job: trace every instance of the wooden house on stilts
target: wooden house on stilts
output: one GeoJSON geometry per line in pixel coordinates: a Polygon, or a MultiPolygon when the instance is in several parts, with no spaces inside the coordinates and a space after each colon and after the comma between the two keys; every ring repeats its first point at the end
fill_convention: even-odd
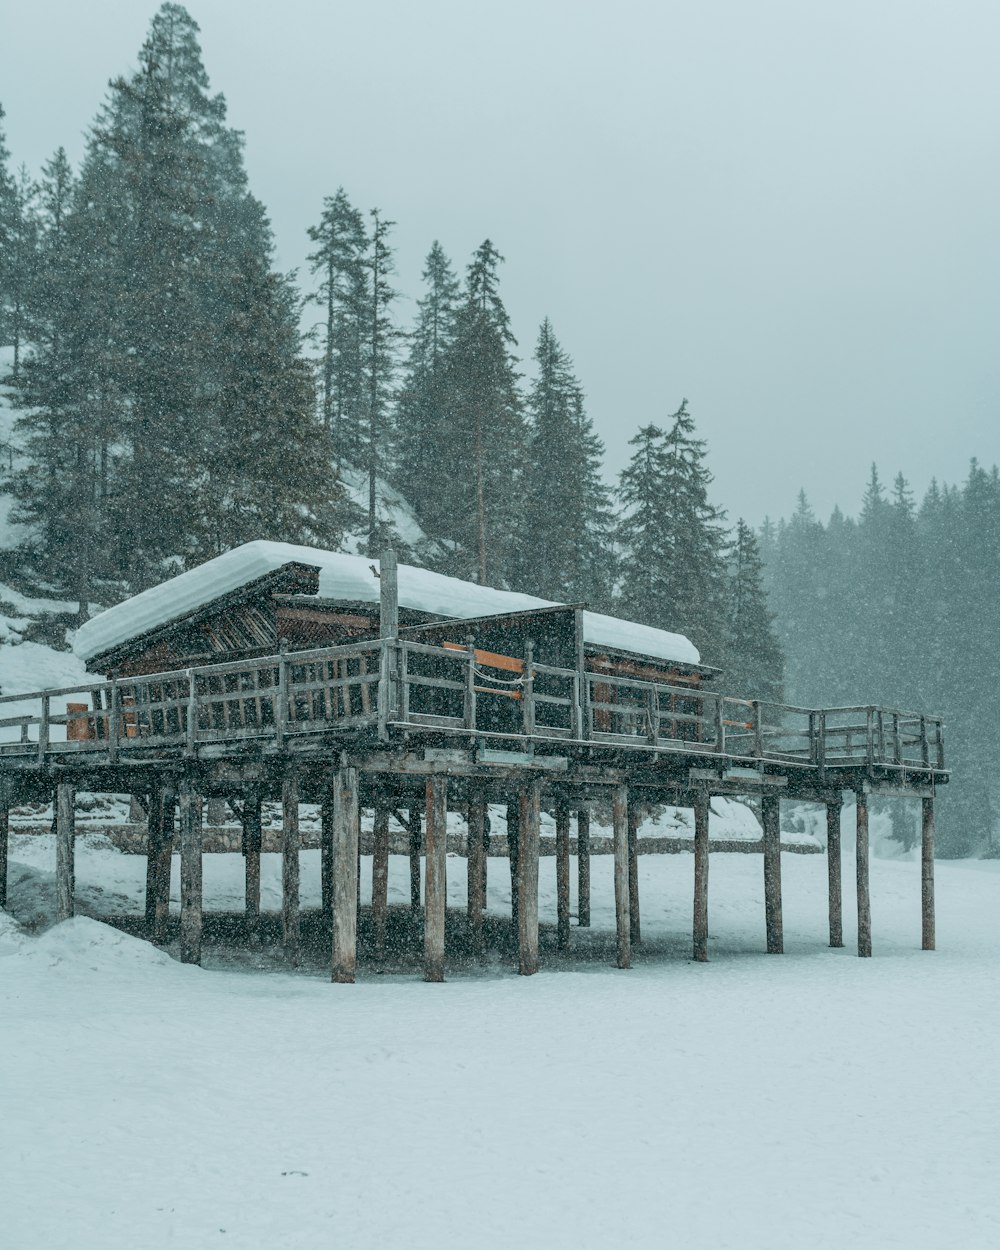
{"type": "Polygon", "coordinates": [[[423,875],[423,967],[428,981],[445,976],[446,813],[459,809],[467,819],[468,936],[474,950],[483,948],[488,805],[506,804],[514,922],[521,973],[537,970],[539,815],[544,805],[555,816],[559,947],[570,944],[570,833],[575,820],[580,924],[589,923],[590,805],[604,799],[612,812],[617,963],[628,968],[639,933],[636,810],[665,803],[694,808],[693,957],[705,961],[708,951],[708,808],[712,795],[756,795],[762,811],[767,950],[782,951],[779,805],[782,798],[826,804],[828,818],[830,943],[842,946],[840,812],[845,790],[857,797],[858,954],[871,954],[867,813],[871,793],[907,794],[923,802],[923,946],[933,948],[933,832],[935,788],[947,780],[940,719],[876,707],[806,709],[728,697],[688,639],[670,632],[401,565],[389,551],[381,560],[260,541],[235,549],[104,612],[79,629],[73,645],[99,679],[82,688],[38,692],[30,714],[0,719],[15,740],[0,744],[0,893],[6,888],[7,811],[24,798],[57,795],[57,877],[62,915],[72,915],[73,807],[76,790],[141,794],[148,812],[146,918],[150,935],[163,940],[168,918],[170,861],[177,838],[181,865],[180,956],[198,962],[202,939],[201,836],[198,796],[225,798],[242,820],[248,927],[260,918],[261,805],[266,799],[282,802],[282,936],[291,957],[299,944],[299,802],[321,805],[322,914],[330,926],[332,979],[353,981],[358,959],[358,863],[361,808],[373,810],[372,928],[376,955],[385,948],[390,820],[404,819],[408,827],[412,901],[418,910],[423,875]]]}

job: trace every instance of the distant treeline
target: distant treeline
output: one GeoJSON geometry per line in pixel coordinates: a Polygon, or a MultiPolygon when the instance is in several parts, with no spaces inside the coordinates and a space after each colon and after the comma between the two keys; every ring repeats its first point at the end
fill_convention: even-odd
{"type": "MultiPolygon", "coordinates": [[[[791,696],[802,705],[882,705],[945,716],[946,757],[955,773],[941,804],[942,851],[962,855],[991,847],[1000,791],[1000,476],[973,461],[965,485],[945,488],[933,483],[918,507],[901,474],[887,493],[873,465],[859,518],[855,521],[836,510],[825,526],[816,519],[803,493],[790,521],[764,525],[761,538],[770,598],[786,660],[786,685],[791,696]]],[[[896,834],[906,841],[916,817],[897,812],[896,834]]]]}
{"type": "MultiPolygon", "coordinates": [[[[227,125],[225,98],[210,93],[193,19],[179,4],[165,3],[154,17],[133,74],[113,81],[76,171],[61,148],[35,177],[11,164],[0,121],[0,342],[14,348],[7,382],[20,412],[5,482],[28,537],[19,551],[0,553],[6,576],[33,577],[82,602],[120,597],[244,541],[264,536],[337,548],[348,534],[365,534],[370,553],[393,541],[401,555],[457,575],[591,606],[689,635],[732,693],[765,699],[895,701],[954,712],[956,753],[964,714],[948,681],[976,681],[956,660],[979,651],[946,650],[952,634],[929,620],[983,621],[974,578],[948,587],[943,604],[922,594],[945,548],[915,545],[922,580],[899,579],[887,553],[874,565],[870,554],[903,504],[874,501],[857,526],[839,517],[821,527],[805,512],[762,534],[780,640],[767,601],[758,535],[711,504],[705,450],[685,401],[660,425],[644,424],[630,442],[634,454],[613,492],[602,476],[604,449],[592,428],[576,369],[547,318],[540,326],[527,380],[500,290],[501,254],[487,239],[459,273],[437,241],[428,251],[414,324],[397,320],[391,221],[379,210],[361,213],[341,187],[318,205],[307,276],[276,274],[266,209],[248,189],[241,134],[227,125]],[[888,587],[906,585],[907,630],[930,632],[940,650],[892,649],[883,606],[888,587]],[[430,542],[408,550],[378,496],[380,479],[405,495],[430,542]],[[369,478],[368,507],[359,511],[339,484],[346,465],[369,478]],[[790,658],[788,680],[783,679],[782,643],[790,658]]],[[[965,516],[967,490],[939,493],[942,516],[965,516]]],[[[910,519],[915,534],[928,533],[928,504],[910,519]]],[[[981,843],[984,816],[967,837],[981,843]]]]}

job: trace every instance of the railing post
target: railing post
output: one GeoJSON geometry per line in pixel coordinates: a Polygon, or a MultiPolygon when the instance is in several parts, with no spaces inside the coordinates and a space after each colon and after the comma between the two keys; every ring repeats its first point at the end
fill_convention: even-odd
{"type": "Polygon", "coordinates": [[[409,722],[409,703],[410,693],[408,667],[408,653],[404,642],[399,649],[400,711],[400,718],[404,724],[409,722]]]}
{"type": "Polygon", "coordinates": [[[384,637],[380,642],[379,665],[379,680],[377,694],[378,736],[380,740],[384,742],[388,741],[388,726],[391,714],[391,664],[390,659],[392,643],[389,638],[384,637]]]}
{"type": "Polygon", "coordinates": [[[936,727],[937,765],[938,769],[943,770],[945,766],[943,722],[939,720],[935,721],[936,727]]]}
{"type": "Polygon", "coordinates": [[[49,742],[50,727],[49,723],[50,713],[50,698],[49,694],[43,694],[41,698],[42,709],[39,727],[38,752],[40,765],[44,765],[49,742]]]}
{"type": "Polygon", "coordinates": [[[287,662],[283,649],[278,659],[278,681],[275,711],[275,735],[277,749],[282,750],[288,722],[288,679],[287,662]]]}
{"type": "Polygon", "coordinates": [[[826,711],[821,709],[818,713],[817,748],[817,756],[816,761],[819,771],[821,782],[825,776],[826,754],[826,711]]]}
{"type": "Polygon", "coordinates": [[[572,704],[571,709],[571,734],[577,740],[582,740],[583,734],[582,678],[579,671],[575,671],[573,675],[571,695],[572,704]]]}
{"type": "Polygon", "coordinates": [[[108,720],[109,757],[112,764],[116,763],[118,758],[120,723],[120,693],[117,682],[114,677],[111,682],[111,699],[108,720]]]}
{"type": "Polygon", "coordinates": [[[473,734],[476,728],[476,711],[475,666],[476,662],[474,641],[470,636],[467,641],[467,662],[464,716],[466,728],[473,734]]]}
{"type": "Polygon", "coordinates": [[[649,727],[648,738],[650,745],[655,747],[658,741],[659,719],[659,700],[658,689],[654,683],[650,687],[647,693],[647,715],[649,727]]]}
{"type": "Polygon", "coordinates": [[[873,766],[874,760],[874,725],[875,707],[868,707],[866,710],[866,762],[869,768],[873,766]]]}
{"type": "Polygon", "coordinates": [[[523,716],[523,731],[525,735],[530,737],[534,735],[535,727],[535,710],[533,694],[533,644],[530,640],[526,643],[525,652],[525,659],[524,676],[522,690],[523,716]]]}
{"type": "Polygon", "coordinates": [[[921,715],[920,720],[920,734],[921,758],[924,768],[928,768],[930,763],[930,747],[928,737],[926,716],[921,715]]]}
{"type": "Polygon", "coordinates": [[[188,689],[186,737],[186,754],[192,757],[195,753],[197,730],[197,705],[195,675],[195,670],[189,668],[187,671],[188,689]]]}
{"type": "Polygon", "coordinates": [[[593,730],[591,701],[590,697],[591,691],[591,674],[584,669],[580,673],[581,688],[580,692],[581,730],[581,739],[585,741],[591,739],[593,730]]]}
{"type": "Polygon", "coordinates": [[[716,695],[715,714],[715,749],[717,753],[724,754],[726,746],[724,712],[724,698],[720,695],[716,695]]]}
{"type": "Polygon", "coordinates": [[[753,751],[755,757],[760,759],[763,755],[763,733],[761,704],[760,700],[752,700],[752,715],[754,742],[753,751]]]}

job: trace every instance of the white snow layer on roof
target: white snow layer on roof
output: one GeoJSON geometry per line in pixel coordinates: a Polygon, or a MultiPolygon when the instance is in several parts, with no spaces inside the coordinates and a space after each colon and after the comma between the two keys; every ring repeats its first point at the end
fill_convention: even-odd
{"type": "MultiPolygon", "coordinates": [[[[352,602],[379,602],[379,582],[371,568],[379,563],[366,557],[271,541],[254,541],[235,548],[111,608],[88,621],[77,631],[73,643],[75,653],[86,661],[143,634],[191,614],[220,597],[294,562],[319,568],[319,597],[352,602]]],[[[537,597],[483,586],[409,565],[398,567],[399,606],[448,618],[467,618],[557,606],[537,597]]],[[[672,662],[697,665],[700,655],[690,641],[681,635],[587,611],[583,612],[585,641],[591,645],[613,648],[672,662]]]]}

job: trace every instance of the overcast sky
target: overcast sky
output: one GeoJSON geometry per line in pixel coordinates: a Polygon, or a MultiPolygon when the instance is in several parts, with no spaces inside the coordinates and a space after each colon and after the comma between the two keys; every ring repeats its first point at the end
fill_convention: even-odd
{"type": "MultiPolygon", "coordinates": [[[[697,3],[656,0],[382,0],[361,4],[314,0],[190,0],[213,88],[227,95],[230,123],[245,131],[250,185],[272,214],[281,268],[301,267],[322,199],[341,185],[362,209],[377,206],[396,221],[401,317],[409,321],[428,245],[437,237],[459,268],[487,235],[506,257],[502,288],[527,367],[540,320],[547,315],[575,361],[612,473],[628,458],[627,440],[641,423],[664,421],[685,395],[709,446],[717,502],[754,522],[791,512],[801,486],[824,517],[836,502],[855,512],[872,459],[888,481],[901,469],[920,494],[932,476],[961,481],[973,454],[990,465],[998,459],[998,315],[1000,7],[995,0],[836,0],[742,0],[697,3]]],[[[76,161],[109,78],[132,68],[156,3],[137,0],[1,0],[0,90],[13,160],[35,169],[61,143],[76,161]]]]}

